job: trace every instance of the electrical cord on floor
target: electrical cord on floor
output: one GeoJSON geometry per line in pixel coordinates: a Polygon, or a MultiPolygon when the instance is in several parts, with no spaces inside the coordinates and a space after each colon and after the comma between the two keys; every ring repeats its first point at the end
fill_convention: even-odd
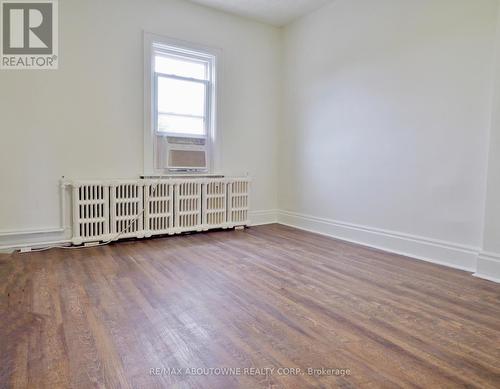
{"type": "MultiPolygon", "coordinates": [[[[107,245],[114,241],[118,240],[121,236],[129,230],[131,226],[139,220],[142,216],[146,210],[147,204],[144,204],[142,211],[133,219],[129,222],[127,226],[113,237],[106,241],[88,246],[83,245],[81,246],[70,246],[56,245],[42,248],[38,249],[33,249],[29,252],[39,252],[46,251],[52,249],[59,249],[74,250],[103,246],[107,245]]],[[[155,194],[161,182],[161,178],[159,178],[150,194],[151,196],[155,194]]]]}

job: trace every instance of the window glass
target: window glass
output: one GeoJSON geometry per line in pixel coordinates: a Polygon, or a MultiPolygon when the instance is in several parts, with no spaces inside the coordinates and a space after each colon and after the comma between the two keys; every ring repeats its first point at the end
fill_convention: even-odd
{"type": "Polygon", "coordinates": [[[203,117],[205,112],[205,99],[206,95],[205,90],[206,87],[204,83],[169,78],[160,76],[158,79],[158,113],[172,113],[180,115],[186,115],[203,117]]]}
{"type": "Polygon", "coordinates": [[[204,62],[190,61],[179,58],[160,55],[156,55],[155,60],[155,72],[183,77],[203,80],[207,80],[207,64],[204,62]]]}
{"type": "Polygon", "coordinates": [[[173,134],[188,135],[194,135],[205,136],[205,127],[203,118],[197,118],[164,114],[158,114],[158,132],[165,132],[173,134]]]}

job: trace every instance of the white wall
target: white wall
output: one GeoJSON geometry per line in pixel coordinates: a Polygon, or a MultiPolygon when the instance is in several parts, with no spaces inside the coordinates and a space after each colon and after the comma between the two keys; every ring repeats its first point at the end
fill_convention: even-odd
{"type": "Polygon", "coordinates": [[[495,77],[492,83],[494,90],[494,94],[491,125],[489,154],[487,196],[484,217],[484,238],[482,251],[478,259],[478,263],[476,275],[486,278],[493,279],[500,282],[500,9],[499,7],[497,30],[495,72],[495,77]]]}
{"type": "MultiPolygon", "coordinates": [[[[492,140],[490,150],[490,163],[489,165],[487,201],[485,214],[484,251],[500,254],[500,168],[500,124],[497,116],[497,121],[491,136],[492,140]]],[[[500,110],[498,106],[495,109],[500,110]]]]}
{"type": "Polygon", "coordinates": [[[284,212],[280,220],[358,241],[470,269],[474,269],[477,250],[482,244],[483,218],[485,198],[489,124],[490,120],[497,0],[336,0],[331,4],[287,27],[285,34],[285,85],[284,98],[285,120],[281,138],[280,184],[279,201],[284,212]]]}
{"type": "MultiPolygon", "coordinates": [[[[59,224],[58,179],[63,176],[76,179],[137,177],[143,170],[143,30],[219,48],[223,51],[223,70],[221,108],[222,172],[229,174],[249,173],[254,177],[252,200],[253,211],[275,209],[277,204],[277,172],[275,157],[277,127],[279,123],[281,38],[279,29],[194,5],[186,1],[156,0],[62,0],[59,9],[60,68],[56,71],[0,71],[0,236],[9,231],[53,228],[59,224]]],[[[33,236],[8,235],[0,239],[0,245],[13,243],[23,237],[33,241],[33,236]]]]}

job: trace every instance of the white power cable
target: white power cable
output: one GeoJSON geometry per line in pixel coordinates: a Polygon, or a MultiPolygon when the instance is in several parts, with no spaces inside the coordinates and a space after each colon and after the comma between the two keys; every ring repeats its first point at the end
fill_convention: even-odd
{"type": "MultiPolygon", "coordinates": [[[[107,245],[114,241],[118,240],[120,236],[127,232],[133,224],[139,220],[142,216],[146,210],[147,204],[142,204],[144,205],[142,210],[135,218],[131,220],[126,227],[114,236],[107,241],[87,246],[84,245],[80,246],[70,246],[58,245],[50,246],[38,249],[33,249],[29,252],[40,252],[52,249],[71,249],[75,250],[80,249],[103,246],[107,245]]],[[[159,178],[150,194],[151,196],[154,195],[159,186],[161,182],[161,178],[159,178]]]]}

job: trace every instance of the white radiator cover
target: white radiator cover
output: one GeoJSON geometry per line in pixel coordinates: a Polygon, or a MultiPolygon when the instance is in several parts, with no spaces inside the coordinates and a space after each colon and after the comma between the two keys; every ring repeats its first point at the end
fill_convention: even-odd
{"type": "Polygon", "coordinates": [[[230,228],[248,225],[250,179],[246,177],[242,178],[226,178],[218,176],[201,178],[173,178],[97,181],[72,181],[72,218],[73,224],[72,243],[76,245],[87,243],[129,238],[139,238],[194,231],[202,231],[218,228],[230,228]]]}

